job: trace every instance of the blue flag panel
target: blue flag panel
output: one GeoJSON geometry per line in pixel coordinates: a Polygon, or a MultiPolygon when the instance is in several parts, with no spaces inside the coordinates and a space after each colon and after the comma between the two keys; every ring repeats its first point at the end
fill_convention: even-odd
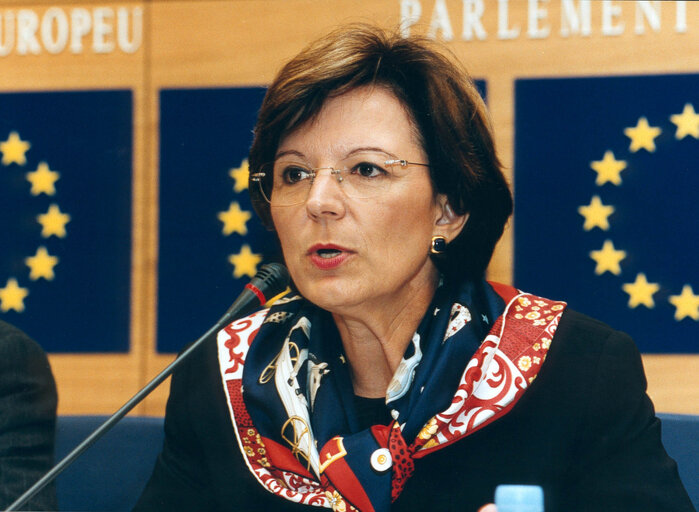
{"type": "Polygon", "coordinates": [[[474,81],[476,88],[485,102],[487,103],[487,83],[485,80],[481,79],[475,79],[474,81]]]}
{"type": "Polygon", "coordinates": [[[128,91],[66,92],[16,93],[0,94],[0,280],[0,318],[21,327],[49,352],[126,352],[129,348],[129,320],[131,256],[132,110],[132,93],[128,91]]]}
{"type": "Polygon", "coordinates": [[[177,352],[187,343],[195,339],[211,326],[230,305],[263,262],[279,260],[274,236],[262,226],[252,208],[247,189],[248,172],[246,159],[252,139],[252,131],[265,90],[261,88],[222,88],[161,90],[160,97],[160,222],[158,280],[158,351],[164,353],[177,352]]]}
{"type": "Polygon", "coordinates": [[[515,87],[515,284],[522,289],[569,302],[571,307],[600,319],[632,335],[644,353],[695,353],[699,351],[699,245],[697,234],[699,175],[699,74],[686,75],[517,80],[515,87]]]}

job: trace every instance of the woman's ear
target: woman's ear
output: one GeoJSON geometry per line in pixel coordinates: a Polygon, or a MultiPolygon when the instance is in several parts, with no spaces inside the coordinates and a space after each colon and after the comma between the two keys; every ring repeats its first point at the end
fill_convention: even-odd
{"type": "Polygon", "coordinates": [[[438,215],[435,224],[435,235],[440,235],[445,237],[448,243],[455,239],[460,233],[469,217],[469,212],[459,215],[455,213],[448,200],[447,196],[443,194],[437,195],[438,211],[438,215]]]}

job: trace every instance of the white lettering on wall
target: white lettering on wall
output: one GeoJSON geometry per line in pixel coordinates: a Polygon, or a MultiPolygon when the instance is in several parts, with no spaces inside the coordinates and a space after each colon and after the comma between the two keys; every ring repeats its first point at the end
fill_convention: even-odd
{"type": "Polygon", "coordinates": [[[17,52],[21,55],[25,55],[29,53],[36,54],[40,53],[41,48],[36,38],[36,34],[39,23],[38,16],[33,11],[26,9],[20,9],[17,15],[17,52]]]}
{"type": "Polygon", "coordinates": [[[428,32],[428,37],[436,38],[437,33],[441,31],[443,40],[450,41],[453,39],[453,32],[445,0],[436,0],[432,14],[432,18],[428,32]]]}
{"type": "Polygon", "coordinates": [[[114,43],[112,35],[113,20],[114,14],[112,9],[108,8],[95,8],[93,12],[93,49],[95,53],[110,53],[114,51],[114,43]]]}
{"type": "MultiPolygon", "coordinates": [[[[636,35],[661,32],[662,26],[662,10],[674,9],[675,13],[674,33],[681,34],[688,32],[686,0],[665,1],[655,0],[603,0],[599,1],[583,0],[526,0],[526,17],[524,19],[521,1],[499,0],[461,0],[461,37],[462,41],[486,40],[491,30],[500,40],[513,40],[525,36],[530,39],[547,39],[556,29],[561,37],[589,37],[596,32],[604,37],[615,37],[623,35],[627,28],[625,21],[629,19],[633,8],[634,22],[628,24],[636,35]],[[561,13],[558,27],[553,27],[549,15],[549,9],[555,1],[559,3],[561,13]],[[519,8],[513,9],[514,19],[510,15],[510,7],[515,5],[519,8]],[[522,33],[521,27],[526,22],[526,32],[522,33]],[[600,24],[593,28],[592,19],[600,24]]],[[[424,1],[426,5],[433,5],[427,33],[429,37],[451,41],[455,35],[451,19],[459,19],[448,8],[455,5],[455,0],[449,3],[445,0],[400,0],[401,29],[404,36],[408,37],[411,28],[419,24],[426,26],[428,21],[422,18],[424,1]]]]}
{"type": "Polygon", "coordinates": [[[89,51],[100,54],[106,54],[118,51],[131,54],[136,52],[141,46],[143,39],[143,7],[98,7],[90,8],[78,7],[69,9],[53,6],[41,13],[33,9],[5,10],[0,12],[0,57],[8,56],[14,52],[19,55],[37,55],[45,51],[50,54],[59,54],[67,50],[74,54],[79,54],[89,51]],[[92,36],[91,44],[84,39],[92,36]]]}
{"type": "Polygon", "coordinates": [[[469,41],[475,37],[480,40],[485,40],[488,34],[482,24],[482,18],[485,8],[483,0],[463,0],[463,23],[462,40],[469,41]]]}
{"type": "Polygon", "coordinates": [[[72,28],[70,51],[75,54],[83,53],[83,44],[82,39],[90,32],[92,25],[92,19],[88,10],[83,8],[77,8],[72,10],[71,14],[72,28]]]}
{"type": "Polygon", "coordinates": [[[578,8],[576,9],[574,0],[562,0],[561,7],[561,25],[560,32],[561,36],[566,37],[576,34],[583,36],[589,36],[591,33],[591,19],[590,0],[581,0],[578,4],[578,8]]]}
{"type": "Polygon", "coordinates": [[[656,33],[661,29],[660,10],[660,2],[656,0],[654,1],[638,1],[636,4],[635,31],[636,34],[641,34],[645,33],[645,24],[644,20],[648,22],[648,24],[656,33]]]}
{"type": "Polygon", "coordinates": [[[675,31],[678,33],[687,33],[686,10],[686,1],[680,1],[678,0],[676,4],[676,18],[675,31]]]}
{"type": "Polygon", "coordinates": [[[136,7],[131,10],[131,24],[129,21],[129,13],[130,9],[121,6],[117,11],[117,38],[119,47],[126,53],[135,53],[142,44],[143,20],[143,11],[141,7],[136,7]],[[129,27],[131,27],[131,35],[129,35],[129,27]]]}
{"type": "Polygon", "coordinates": [[[498,39],[516,39],[520,32],[520,28],[517,26],[513,28],[509,28],[509,7],[508,0],[498,0],[498,39]]]}
{"type": "Polygon", "coordinates": [[[0,13],[0,57],[7,56],[12,50],[14,46],[15,30],[15,19],[14,12],[10,11],[3,16],[0,13]],[[4,19],[4,26],[3,23],[3,17],[4,19]]]}
{"type": "Polygon", "coordinates": [[[621,6],[615,3],[611,0],[602,0],[602,34],[608,36],[618,36],[623,34],[625,26],[623,22],[617,22],[619,17],[621,16],[621,6]]]}
{"type": "Polygon", "coordinates": [[[537,39],[544,39],[548,37],[550,33],[550,26],[540,26],[540,20],[543,20],[547,18],[547,9],[540,4],[547,2],[549,0],[529,0],[528,17],[528,28],[527,33],[530,38],[537,39]]]}
{"type": "Polygon", "coordinates": [[[410,34],[410,27],[417,23],[420,19],[422,14],[422,9],[420,0],[401,0],[401,32],[404,37],[408,37],[410,34]]]}
{"type": "Polygon", "coordinates": [[[42,19],[41,26],[41,39],[46,50],[50,53],[57,54],[63,51],[67,44],[69,36],[69,22],[64,10],[55,7],[48,9],[42,19]]]}

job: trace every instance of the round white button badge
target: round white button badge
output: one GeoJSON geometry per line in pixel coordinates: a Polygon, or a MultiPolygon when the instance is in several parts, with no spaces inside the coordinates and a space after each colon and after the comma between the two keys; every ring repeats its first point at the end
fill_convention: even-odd
{"type": "Polygon", "coordinates": [[[374,451],[371,456],[370,461],[371,465],[373,469],[379,472],[384,472],[388,470],[392,467],[392,458],[389,449],[385,448],[381,448],[374,451]]]}

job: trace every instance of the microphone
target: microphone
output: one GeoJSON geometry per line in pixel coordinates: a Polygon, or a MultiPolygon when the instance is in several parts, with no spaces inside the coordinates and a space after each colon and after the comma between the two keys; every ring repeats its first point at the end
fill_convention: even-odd
{"type": "Polygon", "coordinates": [[[222,327],[226,325],[236,318],[244,316],[251,313],[261,305],[263,305],[271,298],[277,295],[285,290],[289,284],[290,278],[288,271],[284,265],[277,263],[270,263],[262,266],[230,307],[224,314],[218,322],[222,327]]]}
{"type": "Polygon", "coordinates": [[[16,511],[53,480],[88,448],[111,428],[167,378],[200,346],[209,338],[234,319],[245,316],[266,303],[268,299],[281,293],[286,289],[290,281],[288,270],[283,265],[276,263],[271,263],[262,266],[231,306],[215,324],[185,350],[169,365],[147,384],[79,445],[75,448],[47,473],[8,507],[5,511],[16,511]]]}

